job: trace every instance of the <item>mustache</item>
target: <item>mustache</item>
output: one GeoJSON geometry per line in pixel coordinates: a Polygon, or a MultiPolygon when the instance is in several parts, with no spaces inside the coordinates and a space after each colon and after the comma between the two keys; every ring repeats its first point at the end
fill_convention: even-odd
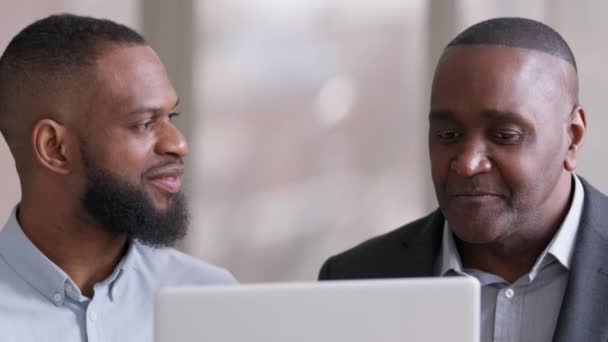
{"type": "Polygon", "coordinates": [[[142,175],[153,175],[169,173],[179,175],[183,174],[184,166],[184,162],[182,158],[177,157],[172,159],[166,160],[158,163],[145,169],[142,175]]]}

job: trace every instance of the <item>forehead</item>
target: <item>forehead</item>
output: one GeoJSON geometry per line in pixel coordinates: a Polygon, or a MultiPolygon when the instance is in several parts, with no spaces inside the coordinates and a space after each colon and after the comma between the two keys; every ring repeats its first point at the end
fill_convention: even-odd
{"type": "Polygon", "coordinates": [[[492,111],[516,113],[528,116],[536,117],[569,107],[567,103],[571,98],[572,69],[567,62],[546,53],[521,48],[493,45],[452,46],[446,50],[438,63],[434,76],[431,94],[431,111],[441,111],[457,113],[478,113],[492,111]]]}
{"type": "Polygon", "coordinates": [[[162,108],[174,105],[177,99],[175,91],[167,76],[164,66],[157,55],[148,45],[132,45],[111,47],[97,60],[95,70],[97,89],[96,104],[105,107],[112,107],[119,112],[127,111],[139,107],[155,107],[162,108]]]}

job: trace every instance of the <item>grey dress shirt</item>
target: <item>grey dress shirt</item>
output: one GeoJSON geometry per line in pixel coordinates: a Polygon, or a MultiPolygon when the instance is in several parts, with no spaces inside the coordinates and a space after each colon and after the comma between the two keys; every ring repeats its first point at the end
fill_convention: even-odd
{"type": "Polygon", "coordinates": [[[506,342],[527,341],[534,342],[551,341],[556,325],[567,283],[571,260],[583,206],[584,190],[580,180],[573,173],[574,193],[570,208],[556,235],[537,260],[530,272],[511,284],[498,276],[478,270],[463,268],[453,237],[446,222],[443,232],[442,244],[436,272],[441,276],[463,275],[477,278],[481,284],[481,342],[506,342]]]}
{"type": "Polygon", "coordinates": [[[13,212],[0,234],[0,342],[39,342],[43,341],[72,342],[116,342],[120,341],[139,342],[153,342],[153,308],[155,292],[162,286],[221,284],[235,284],[235,278],[226,271],[169,248],[152,249],[132,241],[126,254],[108,278],[94,286],[94,296],[90,299],[84,296],[70,277],[36,248],[23,232],[13,212]]]}

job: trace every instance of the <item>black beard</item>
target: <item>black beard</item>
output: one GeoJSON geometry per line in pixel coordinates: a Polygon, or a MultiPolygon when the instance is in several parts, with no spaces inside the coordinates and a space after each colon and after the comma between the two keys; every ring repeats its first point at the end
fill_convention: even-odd
{"type": "Polygon", "coordinates": [[[189,219],[189,214],[185,197],[181,192],[173,197],[171,206],[166,210],[162,211],[155,208],[151,200],[143,191],[132,186],[125,180],[95,165],[92,158],[88,155],[83,144],[82,153],[82,161],[87,179],[87,183],[82,202],[83,208],[98,225],[107,231],[118,234],[126,234],[128,238],[136,240],[145,245],[156,248],[171,246],[186,235],[189,219]]]}

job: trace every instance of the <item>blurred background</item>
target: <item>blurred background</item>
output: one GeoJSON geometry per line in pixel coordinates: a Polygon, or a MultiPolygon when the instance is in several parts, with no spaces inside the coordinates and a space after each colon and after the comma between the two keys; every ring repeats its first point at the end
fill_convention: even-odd
{"type": "MultiPolygon", "coordinates": [[[[434,0],[118,0],[22,0],[18,2],[0,0],[0,49],[4,50],[10,39],[30,22],[53,13],[65,12],[109,18],[141,31],[161,56],[180,95],[180,117],[177,122],[189,139],[191,151],[185,183],[193,216],[191,232],[179,247],[185,252],[230,269],[241,282],[314,280],[324,259],[373,236],[395,228],[433,210],[436,206],[429,171],[426,137],[429,89],[433,68],[445,44],[465,27],[484,19],[499,16],[521,16],[540,20],[554,27],[569,42],[577,59],[581,82],[581,100],[587,110],[589,128],[578,171],[604,192],[608,192],[608,162],[601,152],[606,141],[601,132],[608,128],[604,91],[608,73],[608,44],[601,43],[608,34],[608,2],[553,0],[434,0]]],[[[11,156],[3,139],[0,143],[0,219],[7,216],[20,197],[18,180],[11,156]]]]}

